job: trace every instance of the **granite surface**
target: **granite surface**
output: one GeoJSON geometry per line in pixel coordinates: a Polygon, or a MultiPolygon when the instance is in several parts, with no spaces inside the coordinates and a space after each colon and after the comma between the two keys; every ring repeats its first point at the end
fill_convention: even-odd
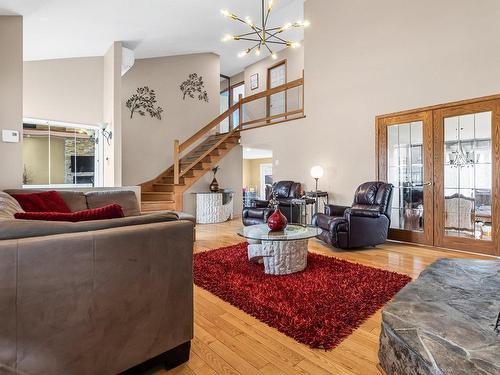
{"type": "Polygon", "coordinates": [[[388,375],[443,375],[447,374],[460,375],[500,375],[500,333],[495,327],[500,310],[500,260],[441,259],[429,266],[416,281],[409,284],[398,293],[392,302],[383,309],[379,356],[380,364],[388,375]]]}

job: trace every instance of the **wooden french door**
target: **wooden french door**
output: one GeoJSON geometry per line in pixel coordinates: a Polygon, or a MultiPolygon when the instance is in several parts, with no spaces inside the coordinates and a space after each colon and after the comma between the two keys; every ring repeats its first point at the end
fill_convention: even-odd
{"type": "Polygon", "coordinates": [[[391,227],[389,233],[391,239],[496,255],[500,254],[500,96],[453,103],[390,115],[377,117],[377,150],[379,179],[392,183],[395,187],[391,212],[391,227]]]}
{"type": "Polygon", "coordinates": [[[433,209],[433,151],[432,112],[424,111],[415,113],[378,119],[378,163],[379,179],[392,183],[394,187],[391,211],[391,226],[389,232],[389,238],[397,240],[432,245],[434,232],[433,227],[434,214],[433,209]]]}
{"type": "Polygon", "coordinates": [[[434,170],[436,215],[435,216],[435,245],[444,247],[500,255],[498,242],[500,218],[499,196],[500,188],[500,100],[489,100],[480,102],[434,110],[434,143],[435,166],[434,170]]]}

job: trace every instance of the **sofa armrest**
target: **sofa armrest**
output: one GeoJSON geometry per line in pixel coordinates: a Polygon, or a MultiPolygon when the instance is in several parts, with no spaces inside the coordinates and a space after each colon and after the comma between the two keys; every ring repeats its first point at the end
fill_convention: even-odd
{"type": "Polygon", "coordinates": [[[345,212],[348,208],[351,208],[348,206],[344,206],[327,204],[326,206],[325,204],[325,214],[331,216],[343,217],[345,212]]]}

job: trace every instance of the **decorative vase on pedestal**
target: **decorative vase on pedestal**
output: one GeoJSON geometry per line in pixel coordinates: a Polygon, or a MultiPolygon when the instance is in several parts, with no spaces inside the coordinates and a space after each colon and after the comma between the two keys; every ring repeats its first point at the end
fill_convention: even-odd
{"type": "Polygon", "coordinates": [[[287,225],[287,221],[286,217],[282,214],[278,207],[276,208],[274,212],[269,218],[267,224],[271,231],[281,231],[285,229],[287,225]]]}
{"type": "Polygon", "coordinates": [[[215,177],[214,177],[210,185],[210,191],[213,192],[218,192],[219,190],[219,186],[218,182],[215,177]]]}

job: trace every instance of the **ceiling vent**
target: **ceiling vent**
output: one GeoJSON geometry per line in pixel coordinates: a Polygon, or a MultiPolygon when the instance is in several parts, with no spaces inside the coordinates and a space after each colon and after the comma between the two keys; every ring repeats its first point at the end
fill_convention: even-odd
{"type": "Polygon", "coordinates": [[[127,71],[131,69],[135,62],[135,55],[133,50],[123,47],[122,48],[122,57],[121,72],[121,76],[124,76],[127,72],[127,71]]]}

